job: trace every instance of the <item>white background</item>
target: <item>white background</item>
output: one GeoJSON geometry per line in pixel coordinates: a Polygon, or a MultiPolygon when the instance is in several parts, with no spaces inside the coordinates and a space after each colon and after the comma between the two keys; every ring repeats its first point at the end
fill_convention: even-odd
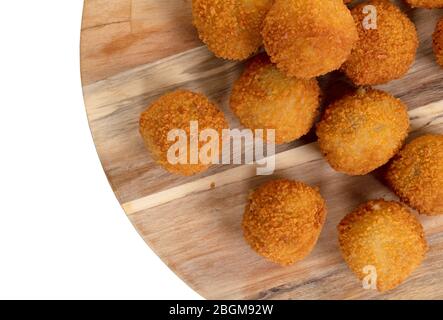
{"type": "Polygon", "coordinates": [[[43,299],[200,299],[198,295],[188,287],[161,262],[139,236],[122,211],[105,177],[95,150],[87,122],[82,97],[79,67],[79,44],[83,0],[22,0],[18,1],[2,1],[0,5],[0,137],[1,141],[0,156],[0,298],[43,299]]]}

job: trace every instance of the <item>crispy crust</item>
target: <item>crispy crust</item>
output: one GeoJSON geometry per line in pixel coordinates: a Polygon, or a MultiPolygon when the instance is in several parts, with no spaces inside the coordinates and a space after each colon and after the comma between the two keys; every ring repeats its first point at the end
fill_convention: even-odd
{"type": "Polygon", "coordinates": [[[260,33],[263,21],[272,4],[273,0],[251,0],[247,1],[237,0],[192,0],[193,18],[193,22],[198,31],[200,38],[216,56],[226,59],[235,60],[242,60],[247,58],[258,50],[262,43],[262,38],[260,33]]]}
{"type": "Polygon", "coordinates": [[[348,60],[343,66],[342,69],[353,82],[358,85],[372,85],[386,83],[392,80],[400,78],[406,74],[415,59],[418,46],[418,35],[414,24],[399,8],[387,0],[373,0],[361,4],[352,9],[351,11],[356,23],[359,36],[359,40],[348,60]],[[377,29],[366,30],[363,24],[368,14],[363,11],[366,5],[372,5],[376,7],[377,11],[377,29]]]}
{"type": "MultiPolygon", "coordinates": [[[[209,166],[201,163],[197,164],[180,164],[172,165],[167,160],[167,154],[168,150],[174,143],[167,140],[168,132],[173,129],[182,129],[186,131],[189,140],[190,129],[189,131],[190,121],[198,121],[200,131],[209,128],[217,130],[220,136],[223,129],[228,128],[228,124],[223,114],[216,105],[210,102],[204,95],[183,90],[180,90],[166,94],[151,104],[147,110],[141,114],[139,126],[139,130],[147,148],[156,162],[172,173],[188,176],[208,170],[209,166]]],[[[200,147],[204,144],[200,141],[200,147]]],[[[189,151],[188,153],[188,163],[189,163],[189,151]]]]}
{"type": "Polygon", "coordinates": [[[266,54],[261,54],[254,58],[242,75],[235,83],[230,101],[231,108],[245,127],[252,129],[276,129],[276,143],[278,144],[290,142],[299,138],[309,132],[318,113],[320,94],[320,89],[316,79],[305,80],[287,77],[272,64],[266,54]]]}
{"type": "Polygon", "coordinates": [[[357,32],[350,12],[342,0],[276,0],[265,20],[262,33],[266,50],[277,67],[289,76],[293,76],[301,78],[311,78],[322,75],[339,68],[348,57],[357,40],[357,32]]]}
{"type": "Polygon", "coordinates": [[[426,8],[430,9],[435,8],[443,8],[443,0],[405,0],[410,6],[415,7],[426,8]]]}
{"type": "Polygon", "coordinates": [[[394,159],[390,165],[386,175],[386,179],[388,184],[403,201],[423,214],[432,215],[443,214],[443,135],[426,135],[413,140],[410,144],[406,145],[400,153],[394,159]]]}
{"type": "Polygon", "coordinates": [[[373,200],[362,205],[343,219],[338,226],[339,242],[342,255],[349,267],[361,281],[368,275],[362,270],[367,266],[374,266],[377,273],[377,289],[382,292],[393,289],[403,282],[422,262],[428,249],[422,225],[406,207],[397,202],[381,200],[373,200]]]}
{"type": "Polygon", "coordinates": [[[406,106],[398,99],[383,91],[361,88],[355,93],[348,95],[332,104],[326,111],[321,122],[317,125],[317,132],[320,148],[330,164],[336,170],[351,175],[364,175],[387,163],[401,148],[407,136],[409,127],[409,118],[406,106]]]}
{"type": "Polygon", "coordinates": [[[433,35],[433,48],[437,62],[443,67],[443,18],[441,18],[438,23],[436,27],[436,29],[433,35]]]}
{"type": "Polygon", "coordinates": [[[318,191],[303,183],[283,179],[269,182],[261,186],[250,195],[243,219],[243,227],[244,237],[253,250],[270,261],[284,266],[293,264],[307,256],[316,244],[326,217],[326,204],[318,191]]]}

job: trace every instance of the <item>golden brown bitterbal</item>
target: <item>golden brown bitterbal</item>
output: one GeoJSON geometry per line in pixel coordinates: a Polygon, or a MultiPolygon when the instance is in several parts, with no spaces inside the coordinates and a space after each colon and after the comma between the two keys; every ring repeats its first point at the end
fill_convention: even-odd
{"type": "MultiPolygon", "coordinates": [[[[197,163],[192,164],[190,160],[190,155],[189,138],[187,144],[187,154],[184,165],[180,163],[172,164],[168,159],[168,151],[175,141],[168,141],[168,133],[172,130],[185,130],[188,139],[190,136],[190,125],[191,121],[198,121],[198,129],[201,131],[207,129],[215,129],[222,138],[222,130],[228,128],[228,124],[222,111],[214,104],[209,101],[204,95],[184,90],[179,90],[167,94],[161,97],[150,105],[147,110],[143,112],[140,118],[139,129],[147,148],[156,162],[170,172],[187,176],[193,175],[207,170],[210,165],[202,163],[198,158],[197,163]]],[[[199,148],[203,145],[199,140],[199,148]]],[[[220,137],[219,146],[221,146],[222,142],[220,137]]]]}
{"type": "Polygon", "coordinates": [[[262,33],[266,50],[277,67],[287,75],[307,79],[319,76],[338,69],[349,56],[358,38],[356,27],[349,10],[342,0],[276,0],[265,19],[262,33]]]}
{"type": "Polygon", "coordinates": [[[193,18],[193,22],[198,31],[200,38],[216,56],[226,59],[235,60],[242,60],[247,58],[257,51],[262,44],[261,30],[263,21],[272,4],[273,0],[251,0],[247,1],[239,0],[192,0],[193,18]]]}
{"type": "Polygon", "coordinates": [[[364,175],[384,165],[399,151],[407,137],[410,123],[407,108],[400,100],[385,92],[379,90],[359,88],[356,93],[350,94],[335,102],[327,108],[323,117],[317,128],[317,133],[320,148],[331,166],[337,171],[351,175],[364,175]]]}
{"type": "Polygon", "coordinates": [[[374,200],[363,204],[343,219],[338,226],[339,242],[342,255],[349,267],[357,276],[361,280],[370,276],[379,291],[385,291],[393,289],[403,282],[422,262],[428,250],[428,245],[425,238],[422,225],[408,209],[400,203],[382,200],[374,200]]]}
{"type": "Polygon", "coordinates": [[[360,4],[351,10],[356,23],[359,36],[359,39],[349,58],[341,68],[351,80],[357,85],[373,85],[386,83],[392,80],[400,78],[406,74],[415,60],[416,54],[418,47],[418,36],[414,23],[399,8],[388,0],[372,0],[360,4]],[[376,10],[374,22],[369,20],[370,15],[370,11],[366,11],[369,5],[374,6],[376,10]]]}
{"type": "Polygon", "coordinates": [[[443,135],[425,135],[414,140],[405,146],[402,150],[393,160],[388,169],[386,177],[387,182],[397,195],[406,203],[423,214],[432,215],[443,214],[443,135]]]}
{"type": "Polygon", "coordinates": [[[276,129],[275,142],[279,144],[293,141],[308,133],[312,127],[317,116],[320,102],[320,89],[316,79],[301,79],[288,77],[273,65],[266,54],[262,54],[255,57],[235,84],[233,90],[230,101],[231,108],[244,126],[253,130],[258,129],[276,129]]]}
{"type": "Polygon", "coordinates": [[[284,266],[292,264],[306,257],[313,249],[317,241],[326,218],[326,206],[325,201],[317,190],[301,182],[282,179],[268,182],[262,185],[250,195],[243,219],[243,230],[245,239],[252,249],[265,258],[273,262],[284,266]]]}

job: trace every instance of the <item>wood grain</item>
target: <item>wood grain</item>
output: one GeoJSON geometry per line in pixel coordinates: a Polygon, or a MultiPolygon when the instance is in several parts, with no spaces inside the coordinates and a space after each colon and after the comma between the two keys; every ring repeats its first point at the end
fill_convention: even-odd
{"type": "Polygon", "coordinates": [[[89,84],[106,78],[139,65],[148,63],[202,45],[198,38],[192,25],[191,0],[85,0],[82,30],[81,63],[82,79],[84,84],[89,84]]]}
{"type": "MultiPolygon", "coordinates": [[[[86,0],[83,17],[81,50],[83,87],[87,112],[96,147],[106,173],[116,195],[131,220],[144,239],[171,268],[198,292],[208,298],[307,299],[443,298],[443,218],[421,218],[432,248],[425,262],[408,281],[394,291],[381,295],[375,292],[364,290],[343,262],[337,249],[335,226],[344,215],[365,200],[381,197],[396,198],[383,184],[380,178],[383,169],[364,177],[348,177],[333,171],[319,154],[313,133],[295,142],[277,147],[277,171],[273,177],[258,177],[254,175],[254,168],[246,166],[214,166],[206,173],[192,177],[182,177],[169,174],[154,163],[145,149],[138,133],[138,119],[141,112],[154,100],[166,92],[179,88],[185,88],[205,93],[223,109],[232,128],[241,127],[229,109],[228,99],[232,84],[242,70],[245,63],[223,61],[214,57],[199,41],[191,21],[190,0],[132,0],[86,0]],[[265,181],[276,177],[288,177],[319,186],[328,203],[329,215],[318,245],[307,259],[288,268],[281,268],[265,261],[252,252],[242,239],[240,223],[246,198],[250,190],[265,181]]],[[[433,58],[430,38],[437,18],[443,14],[442,10],[407,10],[417,26],[421,42],[417,60],[406,77],[379,87],[400,98],[408,105],[413,126],[411,137],[428,132],[443,132],[443,69],[439,68],[433,58]]],[[[349,84],[339,72],[320,79],[325,98],[324,105],[339,95],[349,84]]]]}

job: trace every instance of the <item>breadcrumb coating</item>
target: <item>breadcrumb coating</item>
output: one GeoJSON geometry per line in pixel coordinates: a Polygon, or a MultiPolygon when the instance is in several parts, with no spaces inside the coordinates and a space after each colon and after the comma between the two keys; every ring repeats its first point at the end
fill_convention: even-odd
{"type": "Polygon", "coordinates": [[[443,67],[443,18],[441,18],[438,23],[436,27],[436,29],[433,35],[433,47],[436,59],[439,64],[443,67]]]}
{"type": "Polygon", "coordinates": [[[406,74],[415,60],[419,42],[417,32],[414,24],[398,7],[387,0],[372,0],[360,4],[351,10],[353,16],[356,24],[359,36],[359,40],[346,63],[341,68],[351,80],[357,85],[373,85],[386,83],[392,80],[400,78],[406,74]],[[375,6],[377,10],[377,25],[376,29],[368,29],[365,23],[369,14],[363,10],[369,5],[375,6]]]}
{"type": "Polygon", "coordinates": [[[403,201],[421,213],[428,215],[434,215],[443,214],[443,135],[425,135],[414,140],[403,148],[403,149],[394,159],[387,170],[386,179],[388,184],[403,201]]]}
{"type": "Polygon", "coordinates": [[[357,33],[355,25],[349,10],[342,0],[276,0],[265,20],[262,32],[265,48],[273,63],[287,75],[305,79],[323,75],[339,68],[348,57],[357,40],[357,33]]]}
{"type": "Polygon", "coordinates": [[[193,22],[198,31],[200,38],[216,56],[226,59],[235,60],[242,60],[247,58],[257,51],[262,44],[262,37],[260,33],[263,21],[272,4],[273,0],[192,0],[193,18],[193,22]]]}
{"type": "Polygon", "coordinates": [[[317,125],[317,132],[320,148],[330,164],[337,171],[351,175],[364,175],[386,164],[401,148],[407,136],[410,122],[406,106],[398,99],[385,92],[378,90],[360,88],[357,92],[346,96],[332,104],[326,111],[321,122],[317,125]]]}
{"type": "Polygon", "coordinates": [[[443,8],[443,0],[405,0],[410,6],[415,7],[426,8],[430,9],[435,8],[443,8]]]}
{"type": "Polygon", "coordinates": [[[248,204],[245,210],[243,221],[243,230],[246,241],[258,254],[273,262],[283,266],[290,265],[304,258],[311,252],[317,241],[326,218],[326,203],[317,190],[301,182],[282,179],[272,181],[262,185],[250,195],[248,204]]]}
{"type": "Polygon", "coordinates": [[[270,61],[266,54],[260,54],[253,59],[242,75],[235,83],[230,101],[231,108],[244,126],[253,130],[258,129],[276,129],[276,143],[279,144],[293,141],[308,133],[312,127],[318,114],[320,95],[320,89],[316,79],[306,80],[288,77],[276,68],[270,61]]]}
{"type": "Polygon", "coordinates": [[[393,289],[402,283],[422,262],[428,250],[428,245],[425,238],[422,225],[406,207],[397,202],[381,200],[373,200],[362,205],[343,219],[338,226],[339,242],[342,255],[349,267],[361,281],[369,275],[363,269],[369,266],[375,267],[377,289],[382,292],[393,289]]]}
{"type": "MultiPolygon", "coordinates": [[[[190,141],[190,121],[198,121],[199,131],[206,129],[213,129],[217,131],[222,138],[222,130],[228,128],[228,124],[223,114],[216,105],[210,102],[204,95],[184,90],[179,90],[166,94],[151,104],[146,111],[141,114],[139,129],[147,148],[156,162],[172,173],[188,176],[196,174],[207,170],[210,166],[200,162],[197,164],[190,164],[189,139],[190,141]],[[172,164],[168,162],[167,157],[168,149],[176,142],[167,140],[169,130],[180,129],[186,131],[188,138],[188,164],[172,164]]],[[[200,148],[205,142],[199,142],[200,148]]],[[[221,149],[221,139],[220,144],[221,149]]]]}

